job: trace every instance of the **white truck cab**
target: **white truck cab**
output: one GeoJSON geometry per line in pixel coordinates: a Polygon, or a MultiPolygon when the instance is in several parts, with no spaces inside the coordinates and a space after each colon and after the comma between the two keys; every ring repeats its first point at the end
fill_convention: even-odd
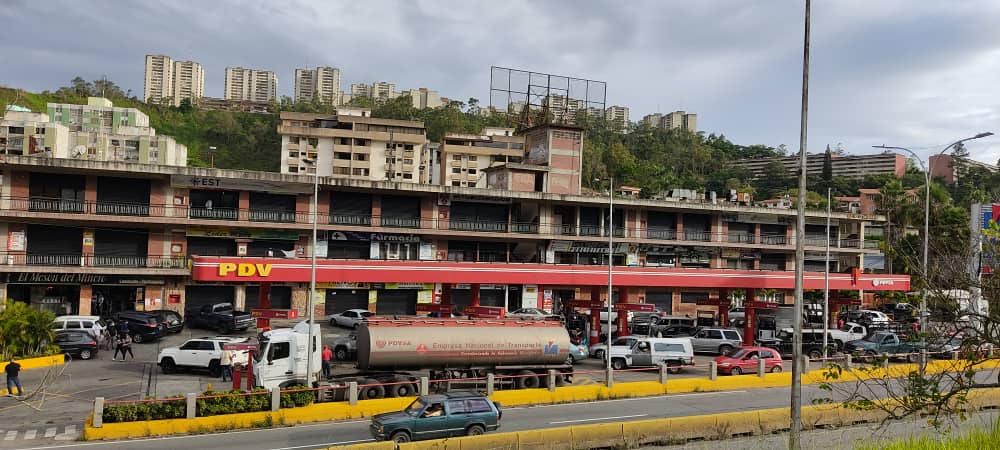
{"type": "Polygon", "coordinates": [[[694,365],[694,353],[691,338],[640,338],[629,348],[612,347],[611,357],[613,369],[620,370],[629,367],[645,367],[656,366],[662,363],[668,365],[674,373],[679,372],[682,365],[694,365]]]}
{"type": "Polygon", "coordinates": [[[318,375],[321,370],[321,333],[319,324],[313,324],[313,343],[311,352],[307,350],[307,346],[309,331],[309,325],[305,320],[297,324],[292,328],[275,329],[263,333],[260,339],[259,350],[256,354],[253,369],[257,386],[269,389],[298,384],[306,384],[307,378],[308,357],[312,357],[313,380],[319,379],[318,375]]]}

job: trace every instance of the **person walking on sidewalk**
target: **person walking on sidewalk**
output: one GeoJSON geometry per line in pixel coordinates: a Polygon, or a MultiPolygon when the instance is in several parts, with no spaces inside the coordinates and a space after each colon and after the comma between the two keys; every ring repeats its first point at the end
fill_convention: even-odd
{"type": "Polygon", "coordinates": [[[331,375],[331,362],[333,358],[333,353],[328,345],[324,345],[322,353],[322,371],[324,378],[329,379],[331,375]]]}
{"type": "Polygon", "coordinates": [[[6,375],[6,384],[8,392],[8,395],[13,395],[13,387],[17,386],[17,392],[16,396],[19,397],[23,396],[23,390],[19,378],[19,373],[21,368],[20,364],[16,362],[15,358],[12,355],[5,369],[6,375]]]}
{"type": "Polygon", "coordinates": [[[227,381],[227,376],[230,381],[233,375],[232,372],[232,351],[230,350],[223,349],[221,353],[220,359],[221,373],[223,382],[227,381]]]}
{"type": "Polygon", "coordinates": [[[124,338],[127,334],[118,333],[114,341],[115,348],[115,352],[113,356],[113,361],[118,361],[118,354],[121,353],[123,362],[125,357],[124,342],[124,338]]]}
{"type": "Polygon", "coordinates": [[[125,357],[126,351],[129,355],[134,361],[135,357],[131,347],[132,343],[132,339],[130,335],[125,334],[122,340],[123,349],[122,352],[122,361],[125,361],[125,357]]]}

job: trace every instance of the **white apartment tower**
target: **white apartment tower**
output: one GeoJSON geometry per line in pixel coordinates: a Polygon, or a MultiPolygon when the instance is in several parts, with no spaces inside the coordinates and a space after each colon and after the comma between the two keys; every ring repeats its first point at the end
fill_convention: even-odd
{"type": "Polygon", "coordinates": [[[274,101],[277,97],[277,75],[272,71],[234,67],[226,67],[225,72],[225,86],[224,99],[229,100],[251,101],[264,103],[274,101]]]}
{"type": "Polygon", "coordinates": [[[202,67],[199,63],[191,61],[175,61],[173,65],[173,70],[172,85],[173,83],[172,96],[174,106],[179,106],[183,99],[191,99],[194,104],[204,96],[204,71],[202,67]]]}
{"type": "Polygon", "coordinates": [[[625,129],[629,123],[629,107],[614,105],[607,108],[605,112],[605,117],[607,121],[615,125],[620,129],[625,129]]]}
{"type": "Polygon", "coordinates": [[[319,99],[322,103],[330,105],[338,105],[341,101],[341,91],[340,87],[341,75],[339,68],[329,67],[318,67],[315,69],[296,69],[295,74],[295,101],[311,101],[315,94],[319,93],[319,99]]]}
{"type": "Polygon", "coordinates": [[[163,55],[146,55],[145,61],[144,94],[143,98],[146,103],[158,103],[163,99],[173,96],[173,72],[174,66],[173,61],[169,56],[163,55]]]}

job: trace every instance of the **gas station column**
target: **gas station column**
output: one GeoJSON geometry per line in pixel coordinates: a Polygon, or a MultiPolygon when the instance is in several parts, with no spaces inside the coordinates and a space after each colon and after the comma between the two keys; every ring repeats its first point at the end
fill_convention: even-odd
{"type": "Polygon", "coordinates": [[[449,318],[452,310],[451,291],[452,285],[448,283],[442,283],[441,288],[441,297],[440,304],[443,306],[447,306],[448,314],[449,318]]]}
{"type": "Polygon", "coordinates": [[[756,317],[756,311],[754,307],[755,301],[755,289],[746,289],[744,304],[745,323],[743,333],[743,345],[748,346],[753,346],[756,332],[755,327],[756,317]]]}
{"type": "MultiPolygon", "coordinates": [[[[595,309],[591,308],[591,315],[590,345],[595,345],[600,343],[600,337],[601,324],[600,319],[601,309],[595,309]]],[[[597,286],[591,286],[591,305],[597,305],[601,303],[601,288],[597,286]]]]}
{"type": "Polygon", "coordinates": [[[480,284],[475,283],[470,285],[470,306],[476,307],[480,306],[480,284]]]}
{"type": "MultiPolygon", "coordinates": [[[[619,309],[617,317],[618,336],[626,336],[630,335],[628,321],[628,311],[619,309]]],[[[619,289],[619,298],[618,303],[623,304],[628,303],[628,288],[622,285],[619,289]]]]}

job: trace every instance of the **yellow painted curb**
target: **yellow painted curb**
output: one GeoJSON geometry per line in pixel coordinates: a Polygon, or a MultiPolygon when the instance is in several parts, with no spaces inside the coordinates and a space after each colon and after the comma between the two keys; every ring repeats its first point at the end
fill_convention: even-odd
{"type": "MultiPolygon", "coordinates": [[[[653,419],[615,423],[607,423],[488,434],[480,436],[460,437],[399,444],[398,450],[421,450],[426,449],[445,450],[506,449],[516,450],[540,448],[553,449],[570,448],[574,449],[624,446],[635,447],[646,444],[663,443],[683,443],[689,440],[714,440],[750,435],[763,435],[790,428],[789,408],[769,409],[672,418],[653,419]]],[[[883,420],[887,416],[881,410],[861,411],[844,408],[840,405],[815,405],[802,407],[804,429],[810,429],[820,426],[848,426],[860,423],[871,423],[883,420]]],[[[971,391],[968,403],[978,408],[1000,406],[1000,388],[971,391]]],[[[329,447],[329,449],[394,449],[391,442],[372,443],[329,447]]]]}
{"type": "MultiPolygon", "coordinates": [[[[65,364],[65,355],[61,354],[57,355],[20,359],[17,360],[20,365],[22,371],[26,370],[42,368],[65,364]]],[[[0,372],[4,371],[9,361],[0,363],[0,372]]],[[[0,395],[6,395],[9,393],[5,387],[0,389],[0,395]]],[[[24,393],[28,393],[27,388],[24,393]]],[[[24,384],[22,380],[22,385],[24,384]]]]}
{"type": "MultiPolygon", "coordinates": [[[[399,411],[412,401],[413,397],[358,401],[357,405],[351,406],[345,402],[319,403],[304,407],[283,409],[277,412],[258,412],[193,418],[120,423],[106,423],[100,428],[92,427],[88,419],[83,434],[84,440],[119,439],[250,428],[266,422],[289,425],[363,418],[387,412],[399,411]]],[[[714,381],[704,378],[671,378],[664,384],[654,381],[618,383],[609,388],[600,384],[558,387],[553,392],[546,389],[526,389],[495,392],[490,398],[505,407],[544,405],[698,392],[712,392],[790,386],[791,373],[785,372],[763,375],[720,376],[714,381]]],[[[886,372],[880,368],[856,368],[842,373],[837,381],[841,382],[884,377],[886,372]]],[[[965,370],[969,365],[963,361],[939,360],[928,362],[927,373],[935,373],[948,370],[965,370]]],[[[827,368],[809,372],[803,376],[803,384],[814,384],[826,381],[827,368]]],[[[898,376],[917,370],[916,365],[904,364],[891,367],[889,375],[898,376]]],[[[1000,366],[1000,361],[994,360],[975,367],[981,369],[1000,366]]]]}

